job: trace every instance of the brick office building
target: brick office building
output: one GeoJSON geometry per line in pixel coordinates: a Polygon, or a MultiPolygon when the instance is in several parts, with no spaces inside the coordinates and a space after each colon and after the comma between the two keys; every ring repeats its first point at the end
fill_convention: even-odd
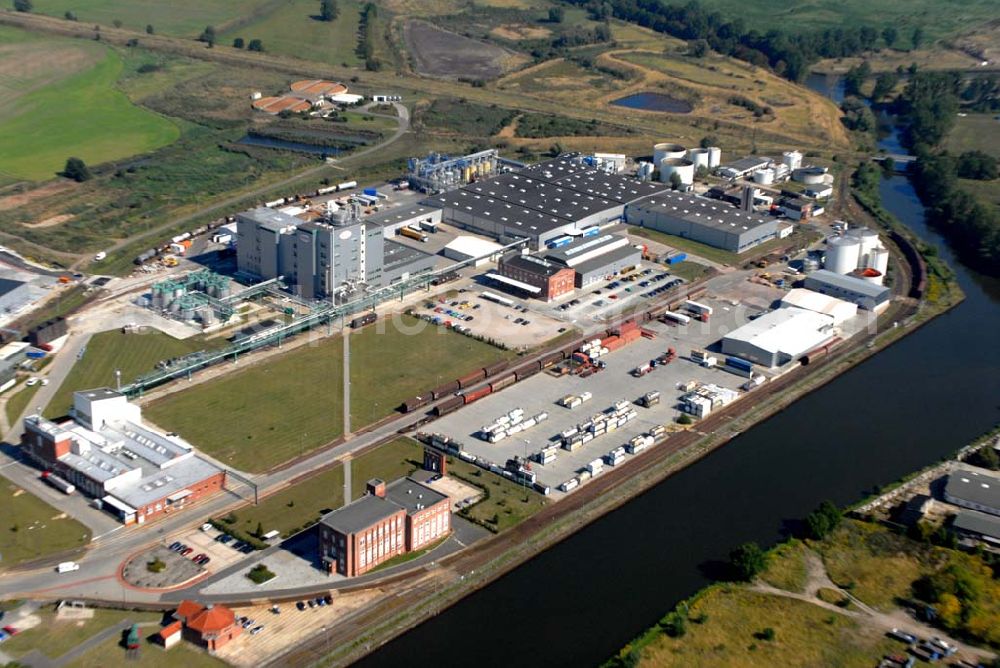
{"type": "Polygon", "coordinates": [[[575,270],[567,266],[554,263],[542,258],[514,253],[503,257],[498,264],[497,273],[488,275],[493,279],[516,291],[521,291],[544,301],[551,301],[565,294],[572,293],[575,288],[575,270]]]}
{"type": "Polygon", "coordinates": [[[450,498],[435,490],[408,477],[399,479],[389,484],[377,479],[368,482],[365,496],[325,516],[320,523],[320,542],[321,560],[328,571],[351,577],[362,575],[384,562],[398,555],[421,549],[450,533],[450,498]]]}

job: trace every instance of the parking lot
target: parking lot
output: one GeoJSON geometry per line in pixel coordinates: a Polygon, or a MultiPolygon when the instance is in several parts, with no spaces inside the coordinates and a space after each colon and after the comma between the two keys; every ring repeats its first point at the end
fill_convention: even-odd
{"type": "Polygon", "coordinates": [[[547,373],[538,374],[508,389],[474,403],[433,423],[428,430],[449,436],[463,443],[465,450],[503,466],[508,458],[528,456],[559,440],[559,434],[622,400],[632,403],[647,392],[660,391],[661,402],[651,408],[634,406],[638,417],[617,430],[595,438],[572,453],[560,448],[554,461],[545,465],[531,463],[540,483],[547,485],[555,492],[557,486],[572,477],[589,463],[657,425],[672,425],[679,414],[676,401],[683,392],[677,385],[692,380],[738,389],[746,379],[719,368],[704,368],[688,358],[692,349],[708,347],[745,320],[744,313],[727,302],[701,299],[716,308],[710,324],[693,321],[689,325],[675,327],[653,322],[646,327],[657,335],[654,339],[641,338],[627,347],[601,358],[607,363],[607,369],[586,378],[574,375],[555,377],[547,373]],[[514,408],[522,408],[529,417],[545,411],[549,416],[548,420],[492,445],[476,436],[478,430],[514,408]],[[679,357],[669,365],[659,367],[642,377],[632,376],[632,370],[673,347],[679,357]],[[556,404],[563,396],[591,392],[594,398],[574,409],[568,409],[556,404]]]}

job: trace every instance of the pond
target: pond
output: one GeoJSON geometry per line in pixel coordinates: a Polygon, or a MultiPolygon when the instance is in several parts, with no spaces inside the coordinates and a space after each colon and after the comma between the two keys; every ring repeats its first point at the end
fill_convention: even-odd
{"type": "Polygon", "coordinates": [[[650,111],[677,113],[690,113],[693,108],[689,102],[660,93],[650,92],[641,92],[611,101],[611,105],[650,111]]]}

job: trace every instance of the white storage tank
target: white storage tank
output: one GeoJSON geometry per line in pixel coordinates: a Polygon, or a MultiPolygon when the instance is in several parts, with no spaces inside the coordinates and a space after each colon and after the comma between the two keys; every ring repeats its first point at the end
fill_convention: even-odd
{"type": "Polygon", "coordinates": [[[660,182],[669,183],[673,173],[677,173],[680,177],[682,184],[689,185],[693,184],[695,167],[693,162],[685,158],[666,158],[659,163],[660,167],[660,182]]]}
{"type": "Polygon", "coordinates": [[[847,274],[857,269],[859,262],[861,243],[857,238],[850,236],[841,236],[828,239],[824,268],[839,274],[847,274]]]}
{"type": "Polygon", "coordinates": [[[720,166],[721,162],[721,148],[717,147],[708,147],[709,155],[709,168],[714,169],[720,166]]]}
{"type": "Polygon", "coordinates": [[[782,163],[787,166],[790,171],[793,171],[801,167],[803,156],[799,151],[787,151],[783,153],[782,163]]]}
{"type": "Polygon", "coordinates": [[[771,168],[767,168],[765,169],[759,170],[753,173],[753,178],[754,182],[763,185],[769,185],[774,183],[775,177],[775,170],[771,168]]]}
{"type": "Polygon", "coordinates": [[[809,185],[814,185],[823,183],[827,172],[826,168],[818,167],[805,167],[792,170],[792,180],[809,185]]]}
{"type": "Polygon", "coordinates": [[[711,169],[710,160],[710,156],[709,149],[705,148],[697,148],[689,150],[687,156],[693,163],[696,171],[701,167],[707,169],[711,169]]]}
{"type": "Polygon", "coordinates": [[[653,160],[653,164],[658,167],[664,159],[670,158],[675,159],[686,158],[687,152],[685,147],[675,143],[659,143],[654,145],[653,160]]]}
{"type": "Polygon", "coordinates": [[[858,239],[861,245],[859,254],[860,258],[859,266],[870,266],[868,258],[872,251],[882,246],[877,232],[867,227],[861,227],[849,230],[847,234],[858,239]]]}
{"type": "Polygon", "coordinates": [[[888,266],[889,252],[884,248],[874,248],[869,254],[867,262],[867,267],[874,269],[884,275],[887,271],[888,266]]]}

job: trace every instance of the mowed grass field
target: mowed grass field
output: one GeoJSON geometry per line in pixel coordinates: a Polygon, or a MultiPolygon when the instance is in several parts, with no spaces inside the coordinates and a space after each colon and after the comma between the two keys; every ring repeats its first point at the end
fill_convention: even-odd
{"type": "Polygon", "coordinates": [[[45,411],[46,416],[55,417],[65,415],[72,405],[72,393],[79,390],[116,386],[115,369],[121,370],[122,384],[127,384],[140,375],[154,371],[156,363],[162,360],[186,354],[209,347],[202,339],[179,340],[155,330],[128,335],[115,330],[95,334],[87,344],[82,358],[77,361],[45,411]]]}
{"type": "Polygon", "coordinates": [[[261,39],[266,52],[297,57],[331,64],[352,66],[361,63],[356,51],[358,44],[358,29],[361,3],[356,0],[338,0],[339,14],[336,20],[327,23],[314,18],[319,12],[319,2],[315,0],[289,0],[258,19],[225,31],[220,38],[220,44],[231,45],[234,38],[241,37],[247,42],[253,39],[261,39]]]}
{"type": "Polygon", "coordinates": [[[172,120],[135,106],[114,86],[122,70],[122,60],[116,52],[96,43],[73,40],[33,36],[18,30],[0,27],[0,148],[0,180],[42,180],[54,177],[63,167],[68,156],[80,157],[90,166],[153,150],[171,143],[180,136],[180,129],[172,120]]]}
{"type": "Polygon", "coordinates": [[[146,25],[152,25],[157,33],[191,37],[197,37],[206,26],[212,25],[218,30],[229,24],[267,9],[275,2],[266,0],[39,0],[34,0],[34,12],[62,18],[67,11],[75,13],[80,22],[111,26],[115,20],[121,21],[124,27],[136,30],[145,30],[146,25]]]}
{"type": "Polygon", "coordinates": [[[51,554],[84,546],[90,541],[91,536],[89,530],[75,520],[66,516],[39,498],[4,480],[0,486],[0,506],[3,510],[0,526],[0,552],[3,558],[0,562],[0,571],[25,561],[45,557],[51,554]]]}
{"type": "Polygon", "coordinates": [[[945,142],[945,146],[949,152],[956,155],[967,151],[978,150],[1000,158],[1000,121],[995,114],[970,114],[966,116],[957,118],[954,126],[945,142]]]}
{"type": "MultiPolygon", "coordinates": [[[[53,605],[41,607],[36,613],[41,619],[41,623],[12,637],[4,643],[4,651],[16,657],[20,657],[34,649],[38,649],[42,654],[50,659],[57,659],[85,641],[106,629],[126,621],[134,623],[159,622],[163,617],[163,613],[95,609],[93,618],[86,620],[58,620],[53,605]]],[[[118,665],[107,654],[103,665],[118,665]]],[[[183,665],[194,668],[203,664],[185,661],[183,665]]],[[[143,666],[147,665],[145,654],[147,649],[143,648],[143,660],[139,663],[143,666]]],[[[115,636],[114,641],[120,641],[121,637],[115,636]]]]}

